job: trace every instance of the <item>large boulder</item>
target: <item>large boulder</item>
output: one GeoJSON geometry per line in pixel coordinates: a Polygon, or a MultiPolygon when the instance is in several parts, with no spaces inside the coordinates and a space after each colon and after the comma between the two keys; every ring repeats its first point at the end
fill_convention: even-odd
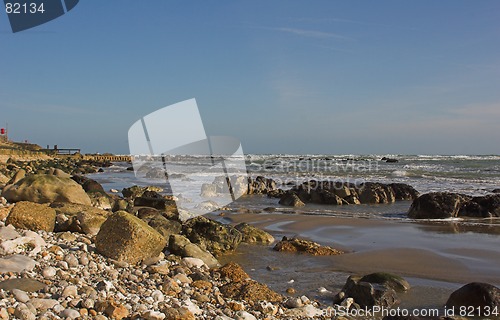
{"type": "Polygon", "coordinates": [[[70,178],[62,178],[54,175],[40,174],[36,174],[24,178],[13,184],[7,186],[3,189],[2,194],[9,202],[28,201],[39,203],[65,202],[89,205],[91,204],[90,198],[81,186],[70,178]]]}
{"type": "Polygon", "coordinates": [[[392,183],[388,185],[394,191],[395,199],[398,200],[412,200],[416,199],[419,195],[419,192],[411,186],[407,184],[401,183],[392,183]]]}
{"type": "Polygon", "coordinates": [[[200,216],[197,217],[189,220],[183,225],[182,233],[192,242],[197,244],[202,248],[207,250],[216,256],[218,256],[226,252],[235,250],[241,241],[242,239],[242,233],[230,225],[225,225],[219,222],[200,216]]]}
{"type": "Polygon", "coordinates": [[[6,224],[11,224],[17,228],[26,229],[34,231],[43,230],[47,232],[53,232],[55,225],[56,212],[46,204],[41,204],[25,201],[20,201],[15,204],[6,220],[6,224]]]}
{"type": "Polygon", "coordinates": [[[363,185],[358,191],[359,199],[362,204],[392,203],[396,200],[395,194],[393,189],[387,185],[380,183],[368,182],[363,184],[363,185]]]}
{"type": "Polygon", "coordinates": [[[125,211],[119,211],[112,214],[101,227],[95,241],[96,248],[98,252],[107,257],[120,261],[135,264],[145,259],[158,256],[162,251],[166,244],[166,239],[155,230],[140,219],[125,211]]]}
{"type": "Polygon", "coordinates": [[[274,237],[270,234],[262,230],[250,225],[246,223],[240,223],[234,227],[242,233],[242,242],[246,243],[255,244],[263,244],[268,245],[274,242],[274,237]]]}
{"type": "Polygon", "coordinates": [[[484,196],[474,197],[469,201],[463,204],[458,214],[459,216],[468,217],[500,217],[500,194],[496,194],[494,195],[488,195],[484,196]]]}
{"type": "Polygon", "coordinates": [[[465,307],[468,310],[472,310],[476,316],[489,316],[493,314],[481,313],[490,310],[500,310],[500,290],[498,287],[485,283],[474,282],[465,285],[452,293],[447,301],[446,306],[449,309],[453,307],[457,310],[461,307],[465,307]]]}
{"type": "Polygon", "coordinates": [[[96,235],[99,231],[102,225],[112,213],[112,212],[104,210],[91,206],[77,204],[56,202],[50,205],[56,212],[57,216],[55,230],[57,232],[62,232],[67,231],[84,233],[91,235],[96,235]]]}
{"type": "Polygon", "coordinates": [[[362,282],[366,282],[374,284],[379,284],[385,287],[394,289],[397,292],[406,292],[411,288],[409,283],[402,277],[394,274],[383,272],[378,272],[370,274],[364,276],[359,280],[362,282]]]}
{"type": "Polygon", "coordinates": [[[193,243],[187,238],[181,235],[171,235],[169,241],[169,251],[182,257],[189,257],[196,258],[201,260],[210,268],[214,268],[220,266],[218,260],[209,252],[201,248],[197,245],[193,243]]]}
{"type": "Polygon", "coordinates": [[[432,193],[428,193],[421,196],[414,200],[408,212],[408,217],[414,219],[439,219],[457,217],[462,206],[471,199],[469,197],[455,193],[437,192],[432,193]]]}
{"type": "Polygon", "coordinates": [[[389,308],[394,305],[400,303],[395,290],[388,285],[384,285],[384,283],[362,281],[363,277],[357,276],[350,276],[347,280],[342,290],[346,298],[352,298],[361,308],[370,308],[374,306],[377,306],[389,308]]]}

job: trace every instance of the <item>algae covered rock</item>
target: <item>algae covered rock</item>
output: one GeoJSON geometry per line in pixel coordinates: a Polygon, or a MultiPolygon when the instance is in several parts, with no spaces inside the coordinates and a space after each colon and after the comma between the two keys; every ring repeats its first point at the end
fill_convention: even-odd
{"type": "Polygon", "coordinates": [[[234,227],[242,233],[242,242],[246,243],[255,244],[269,244],[273,243],[275,239],[272,235],[268,233],[263,230],[257,228],[246,223],[240,223],[234,227]]]}
{"type": "Polygon", "coordinates": [[[294,238],[288,239],[287,237],[283,237],[283,239],[276,244],[273,249],[277,251],[283,252],[296,253],[303,253],[317,256],[334,255],[343,254],[343,251],[326,246],[321,245],[312,241],[302,239],[294,238]]]}
{"type": "Polygon", "coordinates": [[[101,227],[95,241],[97,251],[107,257],[120,261],[135,264],[147,258],[158,256],[165,246],[166,240],[164,237],[142,220],[125,211],[119,211],[112,214],[104,223],[101,227]]]}
{"type": "Polygon", "coordinates": [[[51,233],[54,230],[56,214],[55,210],[46,204],[41,204],[25,201],[20,201],[15,204],[6,220],[6,224],[11,224],[16,228],[32,230],[33,231],[43,230],[51,233]]]}
{"type": "Polygon", "coordinates": [[[40,174],[28,176],[18,181],[14,184],[9,185],[4,188],[1,195],[6,198],[9,202],[28,201],[39,203],[66,202],[88,205],[92,205],[89,197],[81,186],[70,178],[62,178],[54,175],[40,174]]]}

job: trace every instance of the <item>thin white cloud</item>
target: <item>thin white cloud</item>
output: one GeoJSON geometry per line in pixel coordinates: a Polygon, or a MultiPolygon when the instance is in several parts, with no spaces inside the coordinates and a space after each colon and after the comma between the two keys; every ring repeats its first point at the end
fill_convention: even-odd
{"type": "Polygon", "coordinates": [[[301,36],[313,38],[326,39],[331,38],[343,40],[353,40],[355,39],[349,37],[334,33],[321,31],[304,29],[296,28],[282,27],[278,27],[280,28],[269,28],[272,30],[288,33],[289,33],[301,36]]]}
{"type": "Polygon", "coordinates": [[[495,104],[473,105],[469,105],[455,109],[450,110],[451,113],[460,116],[478,118],[490,121],[492,118],[490,117],[498,117],[494,120],[500,120],[500,103],[495,104]]]}

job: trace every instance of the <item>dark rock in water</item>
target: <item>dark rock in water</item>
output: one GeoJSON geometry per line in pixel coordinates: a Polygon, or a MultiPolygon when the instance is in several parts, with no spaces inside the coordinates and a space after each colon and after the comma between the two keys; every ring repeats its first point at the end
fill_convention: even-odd
{"type": "Polygon", "coordinates": [[[460,210],[463,204],[470,200],[469,198],[463,195],[452,193],[437,192],[425,194],[414,200],[409,210],[408,215],[409,218],[418,219],[439,219],[457,217],[460,210]]]}
{"type": "Polygon", "coordinates": [[[500,188],[496,189],[495,189],[490,192],[494,193],[500,193],[500,188]]]}
{"type": "Polygon", "coordinates": [[[225,225],[219,222],[211,220],[202,216],[198,216],[198,217],[191,219],[184,223],[182,233],[192,242],[199,245],[202,249],[206,249],[217,257],[226,252],[235,250],[242,240],[242,233],[230,225],[225,225]]]}
{"type": "Polygon", "coordinates": [[[125,169],[128,171],[134,171],[134,167],[132,166],[128,167],[125,169]]]}
{"type": "Polygon", "coordinates": [[[276,244],[273,249],[277,251],[283,252],[298,253],[305,253],[317,256],[334,255],[342,254],[345,252],[326,246],[322,246],[319,244],[312,241],[294,238],[290,239],[283,237],[283,239],[276,244]]]}
{"type": "Polygon", "coordinates": [[[254,179],[249,179],[248,184],[248,189],[247,193],[250,194],[265,194],[269,193],[269,192],[277,189],[276,184],[276,183],[273,179],[262,177],[264,176],[259,176],[254,179]]]}
{"type": "Polygon", "coordinates": [[[286,192],[281,198],[279,202],[279,204],[287,206],[300,207],[305,205],[304,202],[302,202],[298,195],[292,192],[286,192]]]}
{"type": "Polygon", "coordinates": [[[447,308],[455,307],[455,309],[462,307],[466,307],[479,316],[490,316],[490,315],[478,313],[477,311],[486,312],[486,307],[493,309],[496,308],[500,310],[500,289],[492,285],[485,283],[474,282],[466,285],[453,292],[450,296],[446,304],[447,308]]]}
{"type": "Polygon", "coordinates": [[[395,198],[397,200],[412,200],[416,199],[419,195],[419,192],[416,190],[411,186],[407,184],[399,183],[392,183],[388,185],[388,186],[392,188],[394,192],[395,198]]]}
{"type": "Polygon", "coordinates": [[[381,160],[381,161],[385,161],[387,163],[396,163],[400,161],[397,159],[385,157],[384,156],[381,160]]]}
{"type": "Polygon", "coordinates": [[[465,195],[453,193],[446,193],[439,192],[433,193],[425,194],[414,200],[408,212],[408,217],[416,219],[435,219],[457,217],[474,217],[479,218],[500,217],[500,195],[489,195],[477,197],[472,197],[465,195]]]}
{"type": "Polygon", "coordinates": [[[393,189],[387,185],[380,183],[372,182],[368,182],[363,184],[363,185],[358,191],[359,199],[362,204],[392,203],[395,201],[395,193],[393,189]]]}
{"type": "Polygon", "coordinates": [[[394,289],[397,292],[407,292],[410,288],[410,284],[403,278],[397,275],[392,274],[383,272],[378,272],[363,276],[360,281],[364,282],[368,282],[374,284],[380,284],[385,287],[394,289]]]}
{"type": "Polygon", "coordinates": [[[386,307],[388,308],[400,302],[394,289],[387,287],[382,284],[361,281],[362,277],[356,276],[350,276],[347,280],[342,290],[345,294],[345,297],[353,298],[355,303],[357,303],[360,307],[364,308],[376,306],[386,307]]]}
{"type": "MultiPolygon", "coordinates": [[[[496,194],[494,195],[489,195],[478,197],[473,197],[471,201],[472,203],[476,203],[479,207],[479,217],[500,217],[500,194],[496,194]]],[[[468,212],[460,213],[461,216],[478,216],[473,214],[475,213],[469,210],[465,210],[468,212]]]]}
{"type": "Polygon", "coordinates": [[[103,168],[99,168],[98,171],[99,173],[103,173],[104,171],[104,169],[103,168]]]}
{"type": "Polygon", "coordinates": [[[43,283],[36,280],[31,279],[27,278],[14,278],[8,279],[0,282],[0,289],[7,291],[11,291],[15,289],[21,290],[27,292],[36,292],[41,290],[45,288],[46,284],[43,283]]]}
{"type": "Polygon", "coordinates": [[[72,179],[76,182],[81,185],[84,190],[88,193],[92,192],[96,192],[106,194],[101,184],[94,180],[83,176],[75,175],[70,178],[72,179]]]}
{"type": "Polygon", "coordinates": [[[281,198],[285,193],[285,191],[281,189],[277,189],[275,190],[271,190],[267,192],[267,196],[273,198],[281,198]]]}

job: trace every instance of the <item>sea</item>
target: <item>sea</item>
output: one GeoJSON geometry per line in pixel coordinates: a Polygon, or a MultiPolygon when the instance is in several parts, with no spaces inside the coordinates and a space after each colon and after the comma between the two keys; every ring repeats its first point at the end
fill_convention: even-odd
{"type": "MultiPolygon", "coordinates": [[[[335,206],[309,204],[299,208],[284,207],[278,204],[278,199],[257,195],[242,197],[209,214],[211,218],[227,223],[246,221],[270,232],[278,241],[281,236],[297,236],[313,240],[322,244],[341,248],[348,252],[344,257],[297,257],[275,252],[270,247],[241,245],[236,253],[221,258],[221,262],[234,261],[240,263],[254,279],[264,282],[282,294],[290,287],[326,305],[331,304],[332,296],[341,289],[347,277],[353,274],[364,274],[374,271],[390,271],[406,277],[414,288],[401,297],[403,307],[414,308],[442,307],[451,292],[469,281],[485,281],[500,286],[500,218],[477,219],[457,218],[427,221],[408,219],[407,214],[411,201],[400,201],[392,204],[335,206]],[[228,209],[232,209],[233,214],[223,215],[228,209]],[[240,211],[246,215],[237,216],[240,211]]],[[[308,180],[327,180],[361,184],[365,182],[404,183],[411,185],[422,194],[430,192],[453,192],[476,196],[490,194],[500,187],[500,155],[494,155],[294,155],[276,154],[272,155],[246,155],[242,158],[251,177],[263,176],[275,180],[280,188],[286,189],[308,180]]],[[[101,183],[106,190],[118,190],[135,185],[154,185],[166,188],[165,192],[184,198],[199,198],[199,189],[193,190],[191,182],[212,183],[220,173],[219,169],[207,168],[206,163],[199,156],[168,158],[168,175],[174,179],[184,180],[186,184],[176,184],[175,191],[167,186],[164,177],[148,178],[134,175],[129,163],[117,163],[101,172],[88,176],[101,183]]],[[[158,162],[158,169],[165,165],[158,162]]]]}
{"type": "MultiPolygon", "coordinates": [[[[394,155],[246,155],[244,159],[247,171],[251,177],[263,176],[275,180],[280,188],[286,189],[309,180],[338,181],[360,185],[365,182],[404,183],[411,185],[422,194],[430,192],[453,192],[476,196],[488,194],[500,188],[500,156],[496,155],[394,155]]],[[[168,174],[176,180],[184,180],[185,184],[176,184],[177,190],[171,190],[162,176],[145,178],[141,175],[135,175],[129,163],[117,163],[100,173],[89,176],[100,181],[107,190],[112,189],[120,190],[131,185],[153,185],[164,187],[166,193],[192,198],[199,196],[200,190],[192,187],[194,180],[199,184],[213,182],[216,177],[220,175],[220,171],[208,169],[202,157],[190,156],[169,159],[168,174]]],[[[309,205],[302,209],[291,209],[279,206],[280,211],[288,211],[328,215],[379,218],[406,219],[406,212],[398,212],[400,206],[320,206],[309,205]]],[[[256,210],[276,205],[277,200],[260,197],[245,197],[238,200],[237,203],[256,210]]],[[[163,169],[163,163],[159,160],[158,167],[163,169]]]]}

